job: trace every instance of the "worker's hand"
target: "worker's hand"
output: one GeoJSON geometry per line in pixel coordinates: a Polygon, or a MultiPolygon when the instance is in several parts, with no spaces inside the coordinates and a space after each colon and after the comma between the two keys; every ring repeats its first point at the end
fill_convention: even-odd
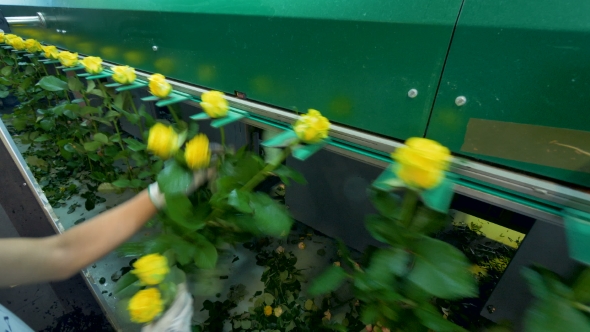
{"type": "Polygon", "coordinates": [[[176,297],[171,307],[156,321],[142,328],[142,332],[191,332],[191,321],[194,309],[193,308],[193,301],[191,296],[187,289],[186,284],[184,283],[178,285],[176,297]]]}

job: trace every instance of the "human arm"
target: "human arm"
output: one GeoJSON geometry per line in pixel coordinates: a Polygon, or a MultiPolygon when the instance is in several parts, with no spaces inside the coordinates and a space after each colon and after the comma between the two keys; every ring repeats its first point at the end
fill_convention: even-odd
{"type": "Polygon", "coordinates": [[[43,238],[22,238],[0,239],[0,287],[39,282],[63,280],[68,278],[80,270],[109,253],[132,236],[156,213],[157,209],[150,200],[147,189],[126,202],[66,231],[62,234],[43,238]]]}

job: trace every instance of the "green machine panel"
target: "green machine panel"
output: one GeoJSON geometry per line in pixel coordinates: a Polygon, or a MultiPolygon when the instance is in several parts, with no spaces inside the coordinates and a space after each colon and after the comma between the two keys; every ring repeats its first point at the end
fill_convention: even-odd
{"type": "Polygon", "coordinates": [[[300,112],[315,107],[335,122],[398,139],[424,135],[440,76],[462,0],[328,0],[324,1],[308,0],[293,1],[273,0],[183,0],[165,1],[119,0],[78,1],[0,0],[0,7],[6,16],[28,16],[38,11],[47,13],[48,29],[14,28],[15,32],[89,55],[98,55],[109,61],[126,64],[148,71],[159,72],[171,78],[228,93],[243,92],[249,99],[300,112]],[[407,97],[410,89],[419,91],[415,98],[407,97]]]}
{"type": "Polygon", "coordinates": [[[426,137],[438,140],[460,154],[584,186],[590,186],[590,22],[590,2],[583,0],[570,1],[556,0],[466,0],[460,15],[426,137]]]}

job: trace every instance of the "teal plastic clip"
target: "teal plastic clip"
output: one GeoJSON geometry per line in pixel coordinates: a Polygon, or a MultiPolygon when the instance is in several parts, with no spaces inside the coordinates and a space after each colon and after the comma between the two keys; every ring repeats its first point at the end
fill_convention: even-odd
{"type": "Polygon", "coordinates": [[[116,88],[116,91],[120,92],[125,91],[146,87],[148,84],[149,83],[141,82],[137,82],[137,81],[130,84],[122,85],[120,87],[116,88]]]}
{"type": "Polygon", "coordinates": [[[62,69],[62,71],[66,72],[70,71],[74,71],[83,69],[86,67],[82,66],[76,66],[72,67],[67,67],[62,69]]]}

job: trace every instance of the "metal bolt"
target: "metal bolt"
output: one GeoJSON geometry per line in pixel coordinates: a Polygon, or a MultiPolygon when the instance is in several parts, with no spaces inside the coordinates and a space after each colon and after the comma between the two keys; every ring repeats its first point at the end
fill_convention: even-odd
{"type": "Polygon", "coordinates": [[[27,184],[25,183],[23,183],[23,186],[27,186],[27,184]]]}
{"type": "Polygon", "coordinates": [[[66,30],[62,30],[62,34],[65,34],[66,32],[66,30]]]}
{"type": "Polygon", "coordinates": [[[152,45],[152,49],[154,52],[158,51],[158,46],[154,45],[153,47],[152,45]]]}
{"type": "Polygon", "coordinates": [[[467,100],[466,97],[462,96],[458,96],[455,100],[455,104],[458,106],[462,106],[466,104],[467,100]]]}
{"type": "Polygon", "coordinates": [[[56,29],[57,34],[58,33],[61,33],[61,30],[60,29],[56,29]]]}
{"type": "Polygon", "coordinates": [[[410,98],[414,98],[418,95],[418,91],[415,89],[410,89],[408,92],[408,97],[410,98]]]}

